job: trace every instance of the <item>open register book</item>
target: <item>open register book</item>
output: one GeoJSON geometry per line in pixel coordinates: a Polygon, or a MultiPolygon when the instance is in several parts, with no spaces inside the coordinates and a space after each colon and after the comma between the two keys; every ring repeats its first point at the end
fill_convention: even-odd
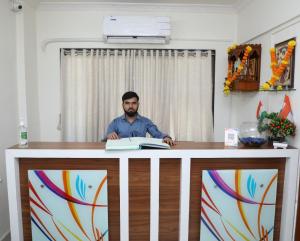
{"type": "Polygon", "coordinates": [[[155,138],[137,137],[131,137],[129,138],[124,138],[116,140],[107,140],[106,146],[106,150],[129,150],[148,149],[170,149],[170,146],[166,143],[164,143],[162,139],[155,138]]]}

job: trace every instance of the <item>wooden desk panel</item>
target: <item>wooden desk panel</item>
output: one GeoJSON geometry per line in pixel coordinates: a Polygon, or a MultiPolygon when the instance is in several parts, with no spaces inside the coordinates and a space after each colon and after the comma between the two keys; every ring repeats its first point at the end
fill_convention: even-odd
{"type": "Polygon", "coordinates": [[[150,159],[129,159],[129,241],[149,241],[150,239],[150,159]]]}
{"type": "Polygon", "coordinates": [[[31,234],[30,207],[29,201],[28,180],[27,171],[35,169],[56,170],[107,170],[108,182],[108,214],[109,236],[110,241],[120,241],[120,205],[119,182],[119,159],[80,159],[76,158],[52,159],[37,158],[33,159],[29,158],[25,158],[20,161],[19,172],[20,170],[20,181],[22,213],[23,230],[24,236],[24,241],[32,241],[31,234]]]}
{"type": "Polygon", "coordinates": [[[202,183],[201,178],[202,170],[215,169],[219,170],[223,169],[278,169],[278,177],[277,190],[276,203],[275,214],[274,237],[274,241],[278,241],[280,237],[280,222],[283,193],[284,176],[285,168],[285,158],[272,158],[271,160],[266,158],[253,158],[237,159],[231,158],[233,159],[192,159],[191,166],[191,175],[190,182],[191,180],[190,191],[190,209],[189,232],[189,241],[200,241],[200,233],[201,201],[201,187],[202,183]]]}
{"type": "Polygon", "coordinates": [[[159,241],[174,241],[178,240],[179,234],[179,214],[180,188],[180,159],[160,159],[160,164],[159,199],[159,241]]]}
{"type": "MultiPolygon", "coordinates": [[[[60,170],[64,169],[75,170],[87,170],[108,169],[108,197],[109,207],[108,211],[109,219],[109,240],[115,241],[120,240],[120,208],[119,175],[119,159],[115,158],[108,158],[100,156],[102,158],[86,158],[82,159],[76,158],[19,158],[20,183],[24,237],[24,241],[31,240],[30,213],[28,195],[28,183],[27,170],[32,169],[45,169],[60,170]]],[[[277,200],[275,220],[274,240],[278,241],[280,234],[280,218],[282,205],[284,176],[286,159],[282,158],[240,158],[191,158],[191,174],[189,222],[189,241],[199,241],[200,237],[200,223],[201,171],[208,169],[278,169],[277,200]]],[[[137,158],[128,157],[129,163],[128,183],[129,195],[129,241],[146,241],[150,239],[150,178],[151,174],[150,165],[150,158],[137,158]]],[[[181,159],[176,156],[173,158],[161,158],[160,161],[159,184],[159,241],[177,241],[179,236],[180,204],[180,171],[181,159]]],[[[67,143],[63,144],[55,143],[43,144],[32,144],[32,146],[49,149],[56,147],[57,148],[81,150],[88,146],[92,150],[99,148],[99,144],[81,143],[74,146],[67,143]]],[[[173,148],[178,150],[186,148],[188,144],[191,149],[201,147],[202,149],[211,148],[212,156],[215,149],[223,148],[221,143],[189,143],[182,142],[173,148]]],[[[169,151],[165,150],[158,153],[166,153],[169,151]]],[[[133,153],[144,153],[141,151],[133,153]]],[[[125,152],[118,152],[122,154],[125,152]]]]}

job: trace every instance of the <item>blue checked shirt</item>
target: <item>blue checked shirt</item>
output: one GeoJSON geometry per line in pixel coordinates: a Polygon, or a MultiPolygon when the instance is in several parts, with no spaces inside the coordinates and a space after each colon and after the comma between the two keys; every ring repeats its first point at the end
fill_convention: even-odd
{"type": "Polygon", "coordinates": [[[137,117],[133,123],[129,123],[124,115],[121,116],[116,118],[109,124],[106,135],[107,135],[115,131],[120,138],[135,137],[146,137],[146,133],[148,132],[153,138],[159,138],[164,139],[162,138],[169,136],[159,131],[156,125],[149,119],[138,114],[137,117]]]}

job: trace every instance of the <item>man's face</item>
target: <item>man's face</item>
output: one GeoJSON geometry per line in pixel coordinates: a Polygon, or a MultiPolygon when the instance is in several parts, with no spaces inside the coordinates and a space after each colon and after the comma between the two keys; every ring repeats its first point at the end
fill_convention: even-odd
{"type": "Polygon", "coordinates": [[[124,100],[122,105],[123,107],[123,109],[126,114],[127,115],[131,117],[135,116],[137,113],[139,107],[139,103],[136,97],[135,97],[128,99],[124,100]]]}

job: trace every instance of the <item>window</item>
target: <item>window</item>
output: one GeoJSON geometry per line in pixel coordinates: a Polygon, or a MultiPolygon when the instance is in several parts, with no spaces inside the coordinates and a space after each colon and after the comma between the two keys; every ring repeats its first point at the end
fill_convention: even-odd
{"type": "Polygon", "coordinates": [[[62,104],[62,117],[63,137],[64,141],[100,141],[105,135],[106,129],[110,121],[116,117],[122,115],[121,98],[124,92],[131,90],[136,91],[140,97],[140,108],[139,113],[149,118],[164,132],[181,141],[208,141],[212,139],[213,119],[212,109],[213,97],[213,68],[211,51],[193,50],[105,49],[61,49],[61,73],[63,97],[62,104]]]}

